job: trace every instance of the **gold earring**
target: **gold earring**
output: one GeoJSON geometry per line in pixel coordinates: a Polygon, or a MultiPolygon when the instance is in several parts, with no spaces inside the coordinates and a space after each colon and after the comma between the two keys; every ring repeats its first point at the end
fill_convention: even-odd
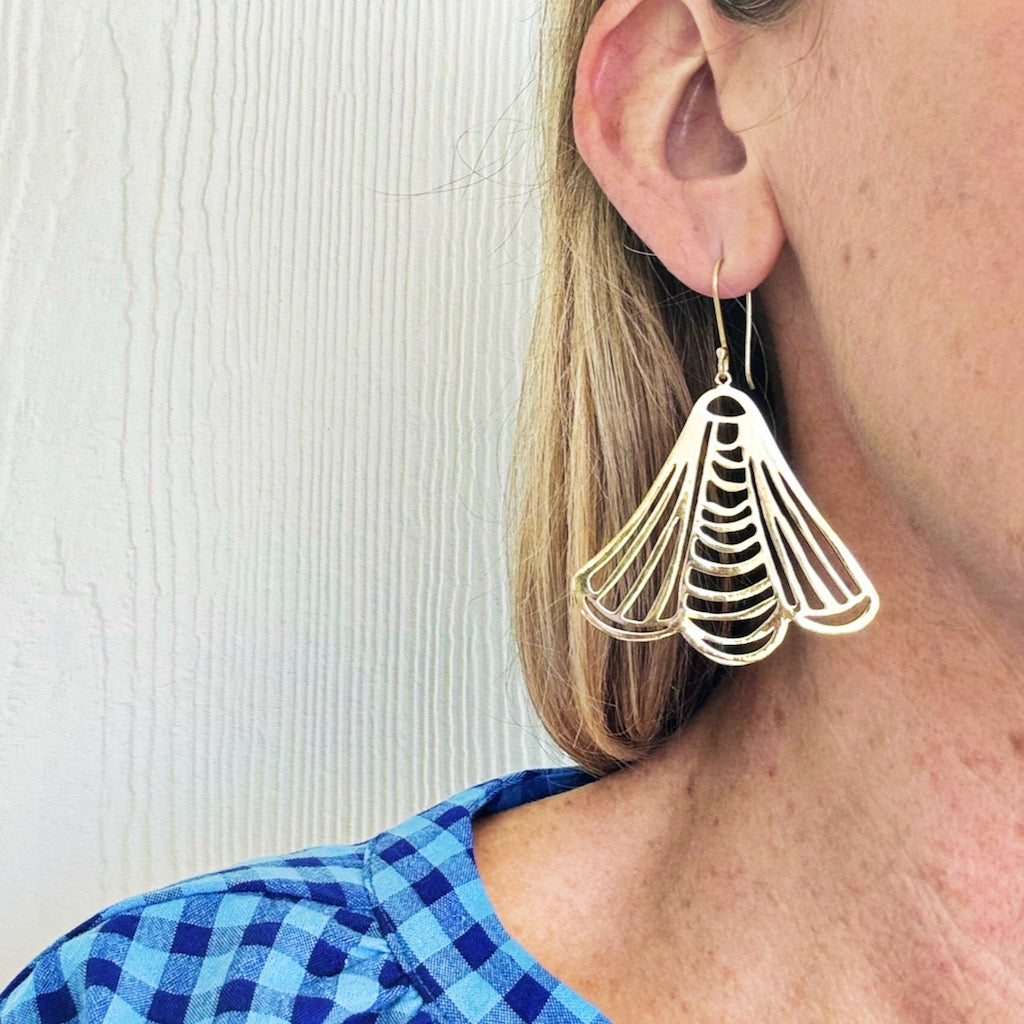
{"type": "MultiPolygon", "coordinates": [[[[871,581],[804,491],[778,447],[763,416],[747,394],[732,385],[726,334],[719,293],[720,258],[713,269],[712,288],[720,341],[715,385],[695,402],[674,448],[635,512],[610,542],[573,577],[573,591],[583,614],[602,631],[626,641],[650,641],[678,634],[709,659],[724,665],[752,663],[768,656],[783,640],[791,621],[817,633],[850,633],[865,627],[876,614],[880,602],[871,581]]],[[[753,296],[746,294],[746,377],[751,389],[750,358],[753,296]]]]}

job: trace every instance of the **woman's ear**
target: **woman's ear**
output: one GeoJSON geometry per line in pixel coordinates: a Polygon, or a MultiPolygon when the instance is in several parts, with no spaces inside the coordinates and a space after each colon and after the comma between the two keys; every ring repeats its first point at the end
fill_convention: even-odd
{"type": "MultiPolygon", "coordinates": [[[[712,10],[711,0],[606,0],[589,29],[578,64],[574,109],[575,138],[582,157],[619,213],[668,269],[686,286],[709,294],[713,265],[722,256],[721,295],[742,295],[762,282],[773,266],[786,238],[772,191],[760,163],[722,118],[715,75],[725,76],[743,49],[734,33],[741,31],[712,10]]],[[[744,98],[730,95],[730,111],[743,117],[744,98]]],[[[749,124],[759,116],[751,109],[749,124]]]]}

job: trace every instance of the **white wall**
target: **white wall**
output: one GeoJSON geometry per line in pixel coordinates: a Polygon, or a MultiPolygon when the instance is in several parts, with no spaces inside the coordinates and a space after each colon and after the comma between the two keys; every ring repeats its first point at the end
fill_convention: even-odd
{"type": "Polygon", "coordinates": [[[503,482],[537,262],[531,145],[535,0],[179,0],[0,0],[0,976],[0,986],[49,940],[116,898],[254,855],[364,836],[467,783],[525,765],[554,761],[522,699],[506,619],[502,531],[503,482]]]}

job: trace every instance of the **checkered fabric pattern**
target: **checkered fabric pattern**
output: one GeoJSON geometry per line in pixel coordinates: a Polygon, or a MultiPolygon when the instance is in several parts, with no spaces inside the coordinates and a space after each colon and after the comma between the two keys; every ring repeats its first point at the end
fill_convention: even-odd
{"type": "Polygon", "coordinates": [[[274,1024],[422,1024],[439,1021],[484,1024],[567,1024],[609,1022],[594,1008],[547,972],[504,930],[491,907],[473,859],[471,821],[477,813],[512,807],[584,784],[591,777],[573,768],[520,772],[472,788],[359,845],[315,847],[281,857],[262,858],[123,901],[90,918],[44,951],[0,993],[0,1024],[65,1024],[69,1022],[192,1024],[216,1019],[274,1024]]]}

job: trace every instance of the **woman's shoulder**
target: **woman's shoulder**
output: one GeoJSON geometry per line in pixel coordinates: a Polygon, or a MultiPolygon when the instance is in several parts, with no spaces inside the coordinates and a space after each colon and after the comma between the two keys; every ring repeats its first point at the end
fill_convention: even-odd
{"type": "Polygon", "coordinates": [[[471,821],[475,814],[537,799],[585,781],[581,774],[566,768],[518,773],[475,786],[360,844],[312,847],[284,855],[259,858],[120,901],[82,923],[45,950],[0,993],[0,1024],[63,1024],[70,1021],[156,1021],[162,1024],[194,1024],[228,1014],[301,1024],[378,1020],[427,1021],[427,1004],[447,1005],[455,989],[495,954],[498,925],[477,881],[472,853],[471,821]]]}
{"type": "Polygon", "coordinates": [[[370,842],[355,845],[316,847],[281,856],[263,857],[120,901],[83,922],[42,952],[0,995],[0,1020],[5,1024],[59,1024],[74,1020],[201,1021],[232,1011],[316,1024],[348,998],[351,1012],[364,1012],[401,998],[400,975],[381,930],[364,876],[370,842]],[[345,972],[350,975],[343,986],[337,983],[345,972]]]}

